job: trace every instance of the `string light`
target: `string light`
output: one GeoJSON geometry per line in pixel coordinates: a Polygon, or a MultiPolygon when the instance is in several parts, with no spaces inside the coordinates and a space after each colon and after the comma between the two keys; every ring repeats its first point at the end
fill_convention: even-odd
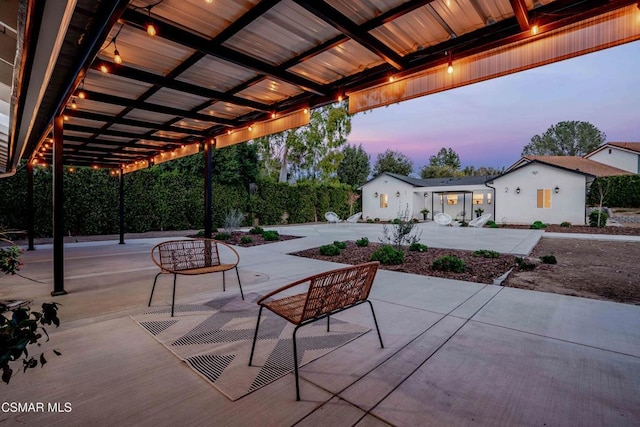
{"type": "Polygon", "coordinates": [[[252,125],[249,125],[248,127],[248,131],[251,132],[253,129],[252,125]]]}
{"type": "Polygon", "coordinates": [[[337,100],[338,98],[338,102],[342,102],[343,98],[342,94],[339,94],[337,100]]]}
{"type": "Polygon", "coordinates": [[[390,76],[389,78],[389,82],[391,83],[395,81],[395,80],[394,76],[390,76]]]}
{"type": "Polygon", "coordinates": [[[450,50],[449,53],[449,59],[448,63],[447,72],[448,74],[452,74],[454,70],[453,68],[452,61],[452,55],[450,50]]]}
{"type": "Polygon", "coordinates": [[[122,64],[123,61],[121,56],[117,48],[116,42],[116,38],[115,37],[113,41],[114,43],[114,62],[117,64],[122,64]]]}
{"type": "Polygon", "coordinates": [[[106,72],[107,74],[109,70],[108,67],[104,64],[103,63],[100,67],[101,72],[106,74],[106,72]]]}
{"type": "Polygon", "coordinates": [[[84,78],[83,78],[80,89],[78,93],[78,98],[80,99],[84,99],[86,98],[86,94],[84,91],[84,78]]]}
{"type": "Polygon", "coordinates": [[[274,119],[276,118],[276,114],[274,111],[271,115],[271,118],[274,119]]]}
{"type": "Polygon", "coordinates": [[[72,99],[71,103],[70,105],[72,109],[76,110],[77,108],[77,104],[75,100],[76,99],[72,99]]]}
{"type": "Polygon", "coordinates": [[[150,12],[151,10],[155,5],[156,4],[147,6],[148,14],[148,22],[146,26],[146,30],[149,36],[154,36],[158,33],[155,27],[151,18],[150,12]]]}
{"type": "Polygon", "coordinates": [[[532,35],[537,35],[539,31],[539,26],[536,24],[535,24],[531,27],[530,31],[532,35]]]}

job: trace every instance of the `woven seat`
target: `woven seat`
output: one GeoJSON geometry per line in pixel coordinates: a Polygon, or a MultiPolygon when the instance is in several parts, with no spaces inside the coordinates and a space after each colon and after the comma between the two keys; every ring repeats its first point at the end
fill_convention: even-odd
{"type": "Polygon", "coordinates": [[[244,298],[237,266],[239,262],[239,255],[232,247],[222,242],[211,239],[196,239],[192,240],[179,240],[163,242],[153,247],[151,253],[152,260],[161,270],[155,277],[148,305],[150,307],[158,277],[162,274],[174,274],[171,315],[174,316],[175,295],[177,275],[194,275],[223,272],[223,291],[226,291],[225,272],[232,269],[236,271],[242,299],[244,298]],[[227,249],[236,259],[231,263],[222,263],[220,256],[220,247],[227,249]]]}
{"type": "Polygon", "coordinates": [[[300,327],[327,317],[327,330],[329,330],[329,319],[331,315],[366,302],[369,303],[381,346],[384,347],[372,304],[368,297],[380,262],[376,261],[330,271],[302,279],[277,289],[261,297],[256,303],[260,306],[249,363],[251,367],[260,323],[262,309],[266,308],[295,325],[293,333],[293,345],[296,388],[296,399],[300,401],[298,371],[298,362],[296,338],[296,332],[300,327]],[[270,298],[288,289],[308,284],[307,292],[274,299],[270,298]]]}

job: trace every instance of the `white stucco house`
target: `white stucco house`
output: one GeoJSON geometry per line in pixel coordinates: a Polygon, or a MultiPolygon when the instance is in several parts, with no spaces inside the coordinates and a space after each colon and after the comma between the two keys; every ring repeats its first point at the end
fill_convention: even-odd
{"type": "Polygon", "coordinates": [[[625,170],[635,174],[640,174],[640,142],[609,142],[586,154],[585,158],[625,170]]]}
{"type": "Polygon", "coordinates": [[[492,213],[492,202],[494,195],[493,190],[485,185],[488,176],[471,176],[448,178],[419,179],[391,173],[383,173],[362,186],[362,199],[363,219],[372,218],[387,221],[398,217],[408,210],[410,217],[422,219],[424,215],[420,212],[424,209],[429,209],[429,219],[439,212],[447,213],[454,218],[468,221],[475,217],[474,211],[479,208],[483,209],[485,213],[492,213]]]}
{"type": "Polygon", "coordinates": [[[504,174],[487,181],[486,185],[495,189],[495,197],[493,215],[494,221],[499,223],[530,224],[538,220],[546,223],[559,224],[566,221],[576,225],[583,225],[587,223],[586,210],[587,193],[594,179],[600,177],[631,174],[630,172],[585,158],[574,156],[525,156],[508,168],[504,174]]]}
{"type": "Polygon", "coordinates": [[[552,224],[559,224],[566,221],[576,225],[587,224],[586,207],[587,193],[594,179],[600,177],[635,174],[640,163],[640,143],[608,143],[584,157],[574,156],[524,156],[499,176],[472,176],[449,178],[419,179],[391,173],[383,173],[362,186],[362,219],[393,220],[408,211],[411,218],[423,219],[422,210],[428,208],[430,220],[437,212],[445,212],[455,219],[468,221],[475,217],[478,208],[492,215],[491,219],[498,223],[530,224],[537,220],[552,224]],[[602,156],[611,162],[607,163],[593,160],[602,156]]]}

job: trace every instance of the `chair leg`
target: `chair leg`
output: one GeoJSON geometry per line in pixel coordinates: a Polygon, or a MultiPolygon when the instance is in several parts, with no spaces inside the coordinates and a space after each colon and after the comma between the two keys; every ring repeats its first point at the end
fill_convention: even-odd
{"type": "Polygon", "coordinates": [[[239,275],[239,272],[237,267],[235,267],[236,272],[238,280],[240,290],[241,294],[242,300],[244,300],[244,297],[243,292],[239,275]]]}
{"type": "Polygon", "coordinates": [[[257,322],[255,330],[254,335],[251,352],[250,355],[249,366],[253,365],[252,364],[252,360],[254,353],[256,343],[258,334],[258,331],[260,323],[261,314],[263,307],[264,306],[260,306],[257,322]]]}
{"type": "Polygon", "coordinates": [[[370,302],[372,301],[367,300],[367,301],[369,304],[371,309],[374,322],[377,332],[381,346],[381,348],[384,348],[383,342],[381,336],[377,321],[372,303],[370,302]]]}
{"type": "Polygon", "coordinates": [[[327,316],[327,332],[330,332],[330,316],[327,316]]]}
{"type": "Polygon", "coordinates": [[[174,274],[173,288],[172,301],[171,313],[171,317],[174,317],[174,310],[175,300],[176,284],[177,274],[174,274]]]}
{"type": "Polygon", "coordinates": [[[223,292],[226,291],[225,275],[225,271],[221,272],[223,273],[223,292]]]}
{"type": "Polygon", "coordinates": [[[296,391],[296,400],[300,402],[299,380],[299,371],[297,355],[296,333],[300,325],[299,325],[294,329],[293,336],[293,342],[294,364],[295,379],[296,391]]]}
{"type": "Polygon", "coordinates": [[[154,292],[157,280],[157,278],[163,273],[161,272],[157,274],[154,279],[152,290],[148,304],[148,306],[150,306],[152,301],[152,299],[154,292]]]}

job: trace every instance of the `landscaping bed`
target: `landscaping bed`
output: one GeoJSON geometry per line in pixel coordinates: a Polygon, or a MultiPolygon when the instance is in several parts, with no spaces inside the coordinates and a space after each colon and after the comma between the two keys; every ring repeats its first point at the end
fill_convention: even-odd
{"type": "MultiPolygon", "coordinates": [[[[557,224],[549,224],[543,230],[547,232],[560,233],[572,233],[595,234],[618,235],[640,236],[640,227],[622,226],[608,226],[599,228],[585,225],[581,225],[561,226],[557,224]]],[[[520,229],[530,229],[530,225],[519,225],[507,224],[505,225],[499,225],[499,228],[520,229]]]]}
{"type": "MultiPolygon", "coordinates": [[[[244,247],[249,247],[289,240],[296,239],[300,236],[283,235],[279,234],[277,240],[266,240],[263,234],[258,234],[260,233],[253,234],[243,231],[235,231],[231,233],[227,233],[231,236],[227,239],[219,239],[229,244],[244,247]],[[248,240],[250,238],[250,243],[248,240]]],[[[211,234],[214,239],[218,239],[220,237],[218,231],[211,234]]],[[[195,235],[191,235],[192,238],[203,237],[195,235]]]]}
{"type": "MultiPolygon", "coordinates": [[[[510,269],[516,266],[515,256],[501,254],[499,258],[486,258],[473,256],[471,251],[433,248],[428,248],[425,252],[411,251],[405,249],[404,262],[398,265],[381,265],[379,268],[394,271],[481,283],[492,284],[494,280],[502,275],[510,269]],[[432,269],[432,262],[445,255],[455,256],[463,260],[468,268],[462,273],[449,272],[432,269]]],[[[357,264],[368,262],[373,254],[382,244],[373,242],[364,247],[359,247],[353,242],[349,241],[346,248],[338,255],[332,256],[321,255],[318,247],[293,253],[292,255],[346,264],[357,264]]]]}

